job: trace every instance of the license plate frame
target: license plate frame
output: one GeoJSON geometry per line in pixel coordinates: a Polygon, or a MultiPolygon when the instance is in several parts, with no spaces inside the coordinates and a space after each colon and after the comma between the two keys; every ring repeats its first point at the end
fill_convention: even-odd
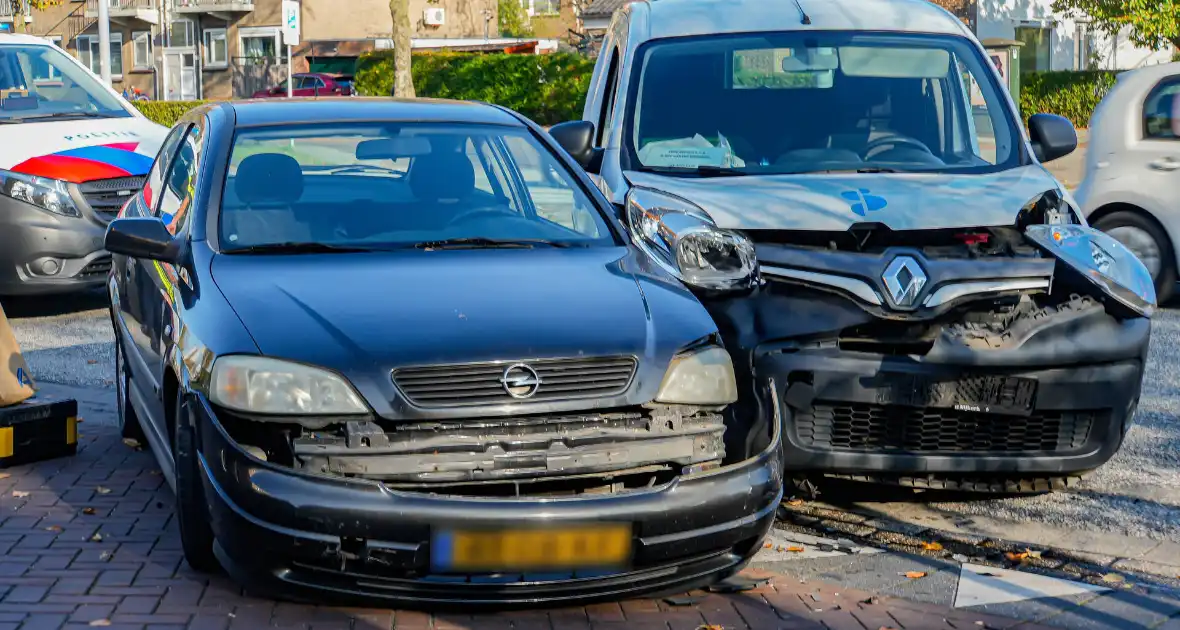
{"type": "Polygon", "coordinates": [[[889,374],[877,391],[877,404],[917,407],[951,408],[959,411],[1027,417],[1034,411],[1038,384],[1036,379],[1015,376],[997,375],[969,375],[947,378],[935,378],[912,374],[889,374]]]}
{"type": "Polygon", "coordinates": [[[601,524],[575,524],[544,528],[525,528],[501,530],[486,528],[437,528],[431,531],[430,563],[433,570],[442,573],[498,573],[582,570],[622,569],[630,564],[633,552],[633,526],[629,523],[605,523],[601,524]]]}

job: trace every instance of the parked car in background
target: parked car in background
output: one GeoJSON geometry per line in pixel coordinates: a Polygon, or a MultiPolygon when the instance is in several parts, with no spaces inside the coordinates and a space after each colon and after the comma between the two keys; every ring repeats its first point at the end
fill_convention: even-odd
{"type": "Polygon", "coordinates": [[[1075,195],[1090,223],[1114,237],[1131,249],[1150,271],[1160,302],[1166,301],[1175,294],[1178,259],[1177,240],[1180,236],[1180,157],[1180,62],[1147,67],[1119,74],[1117,82],[1095,110],[1090,123],[1090,138],[1086,159],[1084,180],[1075,195]]]}
{"type": "Polygon", "coordinates": [[[1042,164],[1074,152],[1078,139],[1068,119],[1039,113],[1028,120],[1030,143],[1012,101],[979,43],[959,19],[924,0],[732,0],[638,0],[616,13],[591,80],[583,120],[556,126],[549,131],[588,170],[625,217],[632,240],[656,262],[695,290],[717,321],[737,368],[741,403],[731,409],[734,435],[782,421],[786,467],[796,477],[827,475],[921,487],[1006,492],[1038,492],[1061,487],[1109,460],[1121,446],[1139,399],[1156,297],[1145,266],[1116,239],[1086,226],[1074,201],[1042,164]]]}
{"type": "Polygon", "coordinates": [[[737,398],[734,371],[713,321],[694,295],[631,244],[609,205],[582,171],[539,127],[507,110],[475,103],[322,100],[278,104],[258,101],[204,106],[186,115],[171,133],[141,193],[110,226],[105,243],[116,256],[109,289],[116,336],[117,410],[125,434],[148,442],[177,494],[177,518],[186,559],[196,569],[223,568],[254,589],[282,598],[338,598],[383,602],[507,604],[613,599],[651,590],[683,590],[736,573],[760,548],[782,496],[780,440],[774,426],[759,434],[725,426],[724,409],[737,398]],[[726,452],[732,433],[755,450],[749,457],[726,452]]]}
{"type": "Polygon", "coordinates": [[[0,295],[64,293],[103,286],[110,268],[110,256],[102,249],[106,225],[138,190],[168,129],[152,122],[65,51],[43,38],[0,33],[0,295]]]}
{"type": "MultiPolygon", "coordinates": [[[[293,86],[292,97],[341,96],[355,96],[352,76],[341,74],[315,73],[294,74],[292,78],[293,86]]],[[[285,79],[280,85],[254,93],[253,98],[287,98],[287,87],[288,83],[285,79]]]]}

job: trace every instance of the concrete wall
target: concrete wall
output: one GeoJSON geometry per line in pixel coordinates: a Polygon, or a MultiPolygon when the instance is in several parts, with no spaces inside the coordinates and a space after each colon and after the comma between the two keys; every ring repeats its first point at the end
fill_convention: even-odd
{"type": "MultiPolygon", "coordinates": [[[[391,36],[392,24],[388,0],[329,0],[303,0],[303,38],[307,40],[338,40],[387,38],[391,36]]],[[[483,37],[486,31],[490,37],[498,37],[497,0],[439,0],[433,3],[426,0],[410,0],[410,15],[415,37],[457,38],[470,37],[483,37]],[[445,10],[445,24],[439,27],[427,26],[422,19],[426,8],[441,8],[445,10]]]]}

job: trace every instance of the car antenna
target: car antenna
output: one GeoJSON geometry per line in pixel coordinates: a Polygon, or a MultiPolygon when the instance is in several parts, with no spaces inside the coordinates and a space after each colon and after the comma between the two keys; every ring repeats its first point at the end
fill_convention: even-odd
{"type": "Polygon", "coordinates": [[[801,5],[800,0],[793,0],[801,16],[802,24],[806,25],[810,25],[812,23],[810,17],[806,13],[801,5]]]}

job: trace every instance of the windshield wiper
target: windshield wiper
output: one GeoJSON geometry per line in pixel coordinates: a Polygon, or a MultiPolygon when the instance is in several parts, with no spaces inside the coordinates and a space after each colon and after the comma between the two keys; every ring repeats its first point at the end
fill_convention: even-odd
{"type": "Polygon", "coordinates": [[[496,239],[481,237],[469,237],[467,238],[456,238],[416,243],[415,248],[428,250],[437,249],[487,248],[522,249],[529,249],[539,245],[562,248],[567,248],[573,245],[566,242],[541,239],[496,239]]]}
{"type": "Polygon", "coordinates": [[[72,118],[112,118],[110,115],[97,112],[77,111],[72,112],[59,112],[24,116],[14,119],[20,121],[57,119],[72,118]]]}
{"type": "Polygon", "coordinates": [[[750,173],[736,168],[711,165],[701,165],[696,167],[673,167],[645,166],[640,168],[641,171],[646,172],[673,174],[695,174],[702,177],[722,177],[745,176],[750,175],[750,173]]]}
{"type": "Polygon", "coordinates": [[[312,242],[281,242],[261,244],[226,250],[226,254],[291,254],[314,253],[353,253],[379,251],[375,249],[359,246],[340,245],[312,242]]]}

